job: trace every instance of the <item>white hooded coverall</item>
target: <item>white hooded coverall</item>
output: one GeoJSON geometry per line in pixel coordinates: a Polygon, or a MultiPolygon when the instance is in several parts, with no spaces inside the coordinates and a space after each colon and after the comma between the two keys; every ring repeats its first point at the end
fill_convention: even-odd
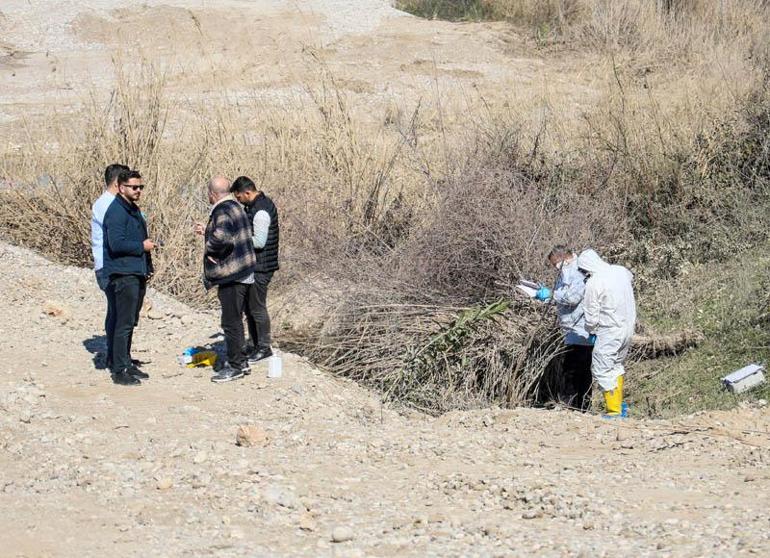
{"type": "Polygon", "coordinates": [[[583,303],[586,331],[596,336],[592,359],[592,375],[603,391],[613,391],[617,386],[617,378],[625,373],[623,363],[628,354],[635,328],[636,318],[636,307],[633,289],[633,274],[623,266],[607,264],[594,250],[589,249],[581,253],[578,258],[578,268],[591,274],[586,283],[583,303]]]}

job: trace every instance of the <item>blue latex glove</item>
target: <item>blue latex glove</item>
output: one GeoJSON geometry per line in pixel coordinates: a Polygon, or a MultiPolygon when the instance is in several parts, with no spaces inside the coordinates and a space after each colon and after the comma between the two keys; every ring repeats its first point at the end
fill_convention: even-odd
{"type": "Polygon", "coordinates": [[[552,297],[552,293],[550,289],[546,287],[542,286],[538,290],[535,295],[535,299],[539,300],[544,302],[548,300],[552,297]]]}
{"type": "Polygon", "coordinates": [[[596,339],[597,339],[596,335],[593,334],[589,336],[588,340],[590,344],[591,345],[595,345],[596,339]]]}

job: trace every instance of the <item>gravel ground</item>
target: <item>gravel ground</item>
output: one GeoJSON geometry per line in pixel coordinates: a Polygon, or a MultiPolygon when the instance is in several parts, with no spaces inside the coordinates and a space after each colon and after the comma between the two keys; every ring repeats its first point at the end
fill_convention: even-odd
{"type": "Polygon", "coordinates": [[[263,364],[241,381],[217,386],[209,381],[209,371],[180,368],[175,356],[187,345],[209,342],[218,332],[216,315],[197,312],[151,291],[152,309],[143,317],[135,338],[136,356],[147,361],[151,379],[135,389],[112,385],[106,372],[95,368],[103,343],[99,333],[104,303],[90,270],[61,267],[22,249],[0,244],[0,333],[3,365],[0,374],[0,507],[5,511],[0,533],[2,556],[617,556],[737,556],[770,554],[770,472],[770,415],[765,407],[693,415],[674,421],[631,420],[617,423],[571,412],[524,409],[453,413],[435,419],[415,413],[400,414],[380,404],[377,397],[353,383],[330,377],[295,355],[284,354],[284,377],[269,381],[263,364]],[[244,427],[254,447],[235,445],[239,427],[244,427]]]}

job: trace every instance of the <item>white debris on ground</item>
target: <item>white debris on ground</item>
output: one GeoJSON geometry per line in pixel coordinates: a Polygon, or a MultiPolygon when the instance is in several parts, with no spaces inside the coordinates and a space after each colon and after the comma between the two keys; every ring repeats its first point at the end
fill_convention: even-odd
{"type": "Polygon", "coordinates": [[[256,556],[733,556],[770,554],[770,468],[770,416],[766,407],[694,415],[675,421],[631,420],[617,423],[569,412],[528,409],[455,412],[435,419],[411,411],[400,415],[362,387],[318,371],[300,357],[284,353],[284,377],[268,381],[264,365],[241,381],[220,385],[210,383],[208,370],[180,368],[175,357],[186,346],[207,341],[218,332],[217,318],[151,292],[156,319],[142,319],[133,343],[152,379],[137,388],[115,386],[92,361],[99,347],[104,304],[90,270],[62,267],[22,249],[0,244],[0,337],[2,344],[0,391],[0,506],[3,510],[2,554],[14,556],[256,556]]]}

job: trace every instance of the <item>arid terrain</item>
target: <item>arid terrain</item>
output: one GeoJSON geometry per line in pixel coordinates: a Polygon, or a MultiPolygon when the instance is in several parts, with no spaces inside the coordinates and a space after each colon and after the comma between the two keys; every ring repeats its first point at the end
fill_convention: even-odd
{"type": "MultiPolygon", "coordinates": [[[[527,47],[528,43],[508,26],[495,23],[453,23],[423,20],[393,9],[386,0],[314,0],[299,2],[284,0],[225,0],[216,2],[199,0],[152,0],[140,3],[123,0],[53,1],[6,0],[0,10],[0,125],[13,138],[21,121],[41,124],[54,108],[64,114],[77,108],[90,94],[103,95],[114,86],[117,66],[130,78],[150,66],[164,75],[169,91],[187,103],[211,98],[252,99],[275,106],[298,100],[323,69],[334,75],[336,85],[359,104],[370,108],[363,114],[382,120],[390,109],[409,111],[418,104],[440,100],[449,106],[464,107],[468,98],[487,97],[506,104],[508,109],[539,122],[547,111],[555,120],[579,118],[607,88],[603,78],[609,67],[607,60],[573,51],[568,58],[527,47]],[[549,102],[566,97],[569,103],[549,102]]],[[[644,69],[644,60],[637,64],[650,83],[661,81],[644,69]]]]}
{"type": "Polygon", "coordinates": [[[135,339],[135,356],[144,361],[152,379],[133,389],[113,385],[106,371],[97,369],[104,347],[100,329],[104,301],[89,270],[60,267],[23,249],[2,245],[0,249],[0,329],[3,369],[0,385],[0,506],[4,511],[0,548],[2,556],[532,556],[761,556],[770,552],[770,472],[770,415],[763,403],[729,412],[702,413],[671,421],[635,420],[612,422],[572,412],[525,409],[449,413],[439,418],[382,407],[377,397],[351,382],[336,379],[292,355],[283,354],[284,377],[267,380],[265,365],[255,367],[251,377],[221,386],[209,382],[210,370],[181,368],[175,359],[184,347],[212,342],[219,331],[216,315],[196,312],[151,291],[152,309],[143,317],[135,339]],[[239,426],[255,426],[258,438],[253,448],[235,445],[239,426]]]}
{"type": "MultiPolygon", "coordinates": [[[[562,409],[488,409],[452,412],[436,417],[381,402],[380,395],[316,367],[300,356],[283,352],[283,378],[268,380],[264,363],[241,381],[216,386],[208,380],[212,370],[183,368],[176,360],[185,347],[222,342],[217,313],[196,310],[153,290],[134,339],[134,352],[152,378],[135,388],[115,386],[103,366],[105,302],[90,269],[63,266],[25,249],[0,241],[0,557],[211,556],[581,556],[770,556],[770,413],[765,399],[746,400],[727,411],[698,412],[664,420],[639,417],[615,422],[562,409]]],[[[302,107],[312,86],[322,90],[330,79],[351,103],[341,114],[385,126],[419,107],[434,112],[420,124],[430,141],[442,138],[445,121],[474,122],[474,110],[488,112],[479,129],[510,112],[523,127],[538,130],[548,119],[551,146],[562,137],[582,137],[584,117],[602,99],[631,117],[651,109],[656,122],[682,122],[675,134],[659,127],[661,152],[694,130],[757,74],[746,59],[712,61],[695,55],[680,67],[634,50],[616,69],[610,57],[566,45],[546,48],[508,24],[427,21],[397,11],[384,0],[84,0],[2,0],[0,14],[0,153],[54,153],[59,133],[46,134],[47,126],[80,126],[78,110],[92,99],[105,111],[118,78],[141,88],[143,71],[177,103],[175,116],[228,107],[237,115],[241,100],[251,108],[302,107]]],[[[329,134],[322,147],[360,146],[350,127],[314,127],[329,134]]],[[[192,259],[185,215],[165,249],[192,259]]],[[[60,168],[37,174],[9,157],[8,169],[30,174],[47,193],[60,168]]],[[[719,381],[720,361],[698,376],[679,374],[678,382],[719,381]]],[[[264,153],[281,154],[298,138],[289,127],[264,153]]],[[[629,152],[651,132],[640,118],[640,128],[629,127],[629,152]]],[[[711,281],[732,286],[753,301],[751,288],[707,274],[711,281]]],[[[681,300],[716,287],[699,279],[681,300]]],[[[347,169],[365,182],[369,163],[347,169]]],[[[167,279],[175,262],[158,254],[167,279]]],[[[0,187],[11,190],[18,182],[0,174],[0,187]]],[[[322,113],[328,103],[308,104],[309,113],[322,113]]],[[[173,136],[176,123],[171,121],[159,135],[173,136]]],[[[280,273],[298,275],[290,259],[280,273]]],[[[278,109],[264,127],[286,116],[278,109]]],[[[293,156],[301,163],[313,145],[293,156]]],[[[666,283],[660,291],[675,291],[679,284],[666,283]]],[[[287,121],[310,114],[296,110],[287,121]]],[[[666,369],[655,371],[662,385],[666,369]]],[[[238,123],[220,129],[241,131],[238,123]]]]}

